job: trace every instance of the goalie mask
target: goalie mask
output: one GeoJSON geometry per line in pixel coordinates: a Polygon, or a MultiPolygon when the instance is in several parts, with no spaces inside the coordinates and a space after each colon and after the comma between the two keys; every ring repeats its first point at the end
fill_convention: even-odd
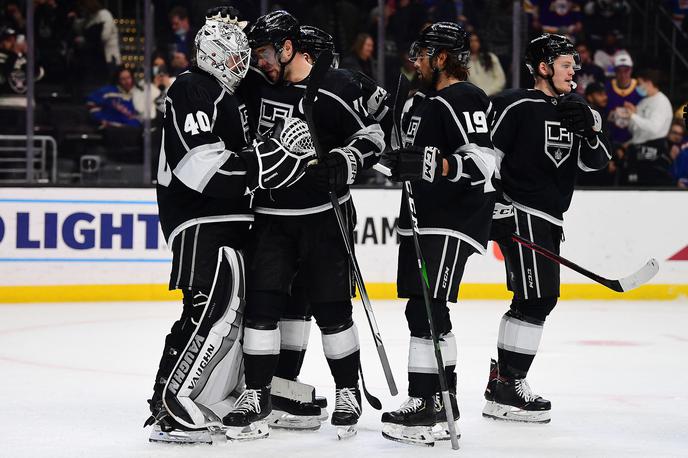
{"type": "Polygon", "coordinates": [[[195,38],[196,58],[196,65],[202,70],[215,77],[229,93],[232,93],[248,71],[251,53],[246,35],[237,24],[216,20],[206,20],[204,26],[200,29],[195,38]]]}

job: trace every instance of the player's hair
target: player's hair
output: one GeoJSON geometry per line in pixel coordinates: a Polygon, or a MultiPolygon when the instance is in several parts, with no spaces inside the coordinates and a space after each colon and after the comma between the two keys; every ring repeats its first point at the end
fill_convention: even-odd
{"type": "Polygon", "coordinates": [[[446,58],[444,66],[444,72],[448,75],[456,78],[461,81],[467,81],[469,74],[469,69],[466,65],[465,61],[461,59],[458,55],[446,51],[446,58]]]}

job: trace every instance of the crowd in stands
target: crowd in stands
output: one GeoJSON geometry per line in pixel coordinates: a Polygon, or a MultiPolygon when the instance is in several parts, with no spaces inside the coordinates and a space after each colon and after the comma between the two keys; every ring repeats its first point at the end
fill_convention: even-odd
{"type": "MultiPolygon", "coordinates": [[[[525,24],[524,41],[543,32],[564,34],[573,40],[581,59],[581,68],[576,74],[577,92],[601,113],[614,147],[614,159],[605,170],[583,175],[579,184],[590,186],[688,186],[688,138],[680,119],[683,99],[673,106],[663,91],[666,65],[643,61],[633,48],[626,46],[631,5],[625,0],[524,0],[525,24]]],[[[132,39],[122,39],[122,26],[133,11],[115,11],[118,2],[103,0],[33,0],[35,7],[36,92],[37,126],[63,141],[75,130],[102,139],[116,135],[109,131],[120,128],[131,143],[127,147],[142,148],[141,130],[146,110],[142,78],[142,58],[130,57],[129,48],[143,49],[132,39]],[[59,104],[74,106],[83,121],[74,125],[73,118],[60,116],[59,104]]],[[[389,88],[400,71],[415,81],[414,67],[408,60],[408,48],[420,29],[432,21],[459,21],[470,33],[470,81],[492,96],[510,87],[515,77],[512,61],[513,0],[386,0],[381,11],[376,0],[285,0],[268,2],[271,9],[288,9],[304,23],[320,27],[333,35],[342,67],[360,71],[376,80],[379,61],[385,66],[385,80],[377,83],[389,88]],[[378,25],[381,20],[385,30],[384,55],[377,55],[378,25]]],[[[191,45],[206,9],[217,5],[220,0],[154,0],[155,41],[150,92],[154,103],[148,107],[155,128],[166,91],[177,76],[190,66],[191,45]]],[[[6,1],[0,12],[0,119],[3,133],[20,133],[26,128],[15,110],[26,109],[25,1],[6,1]]],[[[686,31],[688,1],[664,0],[676,27],[686,31]]],[[[260,15],[260,2],[232,1],[249,22],[260,15]]],[[[533,83],[523,66],[516,69],[523,88],[533,83]]],[[[69,157],[70,153],[62,146],[60,156],[69,157]]]]}

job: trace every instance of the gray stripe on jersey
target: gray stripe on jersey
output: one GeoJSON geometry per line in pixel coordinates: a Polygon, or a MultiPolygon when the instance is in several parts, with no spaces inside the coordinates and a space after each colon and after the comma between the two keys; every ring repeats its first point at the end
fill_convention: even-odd
{"type": "Polygon", "coordinates": [[[470,144],[466,133],[463,127],[459,121],[453,109],[449,103],[445,99],[440,96],[435,96],[430,99],[435,99],[439,101],[444,105],[445,105],[451,114],[453,119],[462,135],[465,144],[470,144]]]}
{"type": "Polygon", "coordinates": [[[450,237],[446,236],[445,237],[441,259],[438,267],[436,283],[433,295],[436,299],[437,295],[442,277],[443,268],[446,255],[449,238],[450,237]]]}
{"type": "Polygon", "coordinates": [[[213,104],[214,106],[210,130],[213,131],[217,116],[218,110],[217,111],[217,106],[220,101],[224,95],[226,91],[223,86],[222,89],[219,95],[213,104]]]}
{"type": "Polygon", "coordinates": [[[543,331],[544,326],[530,323],[505,315],[501,319],[498,337],[498,348],[517,353],[529,355],[536,355],[543,331]]]}
{"type": "MultiPolygon", "coordinates": [[[[456,238],[470,244],[478,252],[484,255],[486,252],[486,248],[470,236],[458,231],[444,228],[420,228],[419,231],[420,235],[435,235],[448,236],[456,238]]],[[[397,227],[396,230],[399,236],[413,236],[413,229],[405,229],[397,227]]]]}
{"type": "MultiPolygon", "coordinates": [[[[283,216],[297,216],[308,215],[330,210],[332,209],[332,203],[327,203],[318,206],[300,209],[287,209],[264,207],[255,207],[254,212],[256,213],[283,216]]],[[[348,191],[344,196],[340,197],[338,201],[340,205],[347,201],[351,198],[350,192],[348,191]]]]}
{"type": "Polygon", "coordinates": [[[166,97],[166,101],[170,103],[170,107],[172,111],[172,117],[173,123],[179,139],[186,151],[189,151],[189,148],[181,133],[180,129],[177,122],[175,108],[174,110],[174,105],[172,100],[170,97],[166,97]]]}
{"type": "Polygon", "coordinates": [[[230,151],[225,150],[224,142],[220,141],[212,144],[202,145],[189,150],[175,168],[173,172],[182,182],[190,188],[199,192],[203,191],[212,177],[230,157],[230,151]]]}
{"type": "Polygon", "coordinates": [[[547,101],[540,99],[521,99],[507,106],[501,114],[499,118],[490,132],[490,137],[492,141],[493,136],[507,112],[513,107],[519,104],[527,101],[541,103],[547,103],[547,101]]]}
{"type": "Polygon", "coordinates": [[[176,227],[172,232],[167,242],[168,247],[172,247],[174,240],[178,234],[187,228],[198,224],[224,222],[253,222],[255,218],[252,214],[237,214],[235,215],[221,215],[197,218],[188,220],[176,227]]]}
{"type": "MultiPolygon", "coordinates": [[[[379,124],[372,124],[359,130],[346,140],[346,143],[350,144],[360,138],[367,140],[374,144],[378,151],[374,154],[379,155],[385,148],[384,132],[379,124]]],[[[366,157],[370,154],[367,154],[363,157],[366,157]]]]}
{"type": "MultiPolygon", "coordinates": [[[[447,290],[447,294],[445,300],[449,301],[449,295],[452,289],[451,285],[454,277],[455,268],[457,263],[458,257],[460,251],[461,239],[457,240],[457,245],[456,247],[454,260],[449,278],[449,284],[447,290]]],[[[445,365],[447,365],[446,363],[445,361],[445,365]]],[[[452,337],[453,339],[453,334],[452,337]]]]}

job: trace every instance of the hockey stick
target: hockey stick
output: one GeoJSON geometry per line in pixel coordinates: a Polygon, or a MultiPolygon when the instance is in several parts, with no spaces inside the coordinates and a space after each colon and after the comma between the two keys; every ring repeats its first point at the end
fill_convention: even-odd
{"type": "Polygon", "coordinates": [[[646,283],[654,277],[659,269],[658,261],[652,257],[644,266],[634,273],[626,277],[617,280],[607,279],[584,268],[522,237],[513,232],[512,237],[514,241],[528,248],[552,261],[565,266],[602,285],[617,292],[626,292],[636,288],[646,283]]]}
{"type": "MultiPolygon", "coordinates": [[[[354,273],[355,280],[361,297],[369,324],[390,392],[394,397],[398,392],[387,356],[367,292],[363,278],[349,238],[348,232],[339,204],[335,190],[330,190],[329,195],[331,203],[354,273]]],[[[315,128],[314,115],[314,103],[320,85],[326,73],[330,68],[333,57],[330,51],[322,51],[311,71],[303,100],[303,110],[318,160],[322,160],[327,152],[323,151],[315,128]]]]}
{"type": "MultiPolygon", "coordinates": [[[[436,332],[433,318],[426,265],[422,253],[419,241],[419,230],[411,182],[404,181],[404,191],[408,206],[413,229],[413,238],[421,287],[423,292],[424,301],[437,365],[441,392],[444,405],[452,449],[457,450],[459,446],[453,413],[444,366],[439,339],[436,332]]],[[[410,81],[401,73],[395,93],[393,112],[393,131],[398,148],[402,147],[401,113],[410,87],[410,81]]]]}
{"type": "Polygon", "coordinates": [[[362,366],[359,360],[359,371],[363,392],[368,403],[372,407],[376,410],[381,410],[382,405],[379,399],[371,394],[367,389],[363,373],[362,366]]]}

